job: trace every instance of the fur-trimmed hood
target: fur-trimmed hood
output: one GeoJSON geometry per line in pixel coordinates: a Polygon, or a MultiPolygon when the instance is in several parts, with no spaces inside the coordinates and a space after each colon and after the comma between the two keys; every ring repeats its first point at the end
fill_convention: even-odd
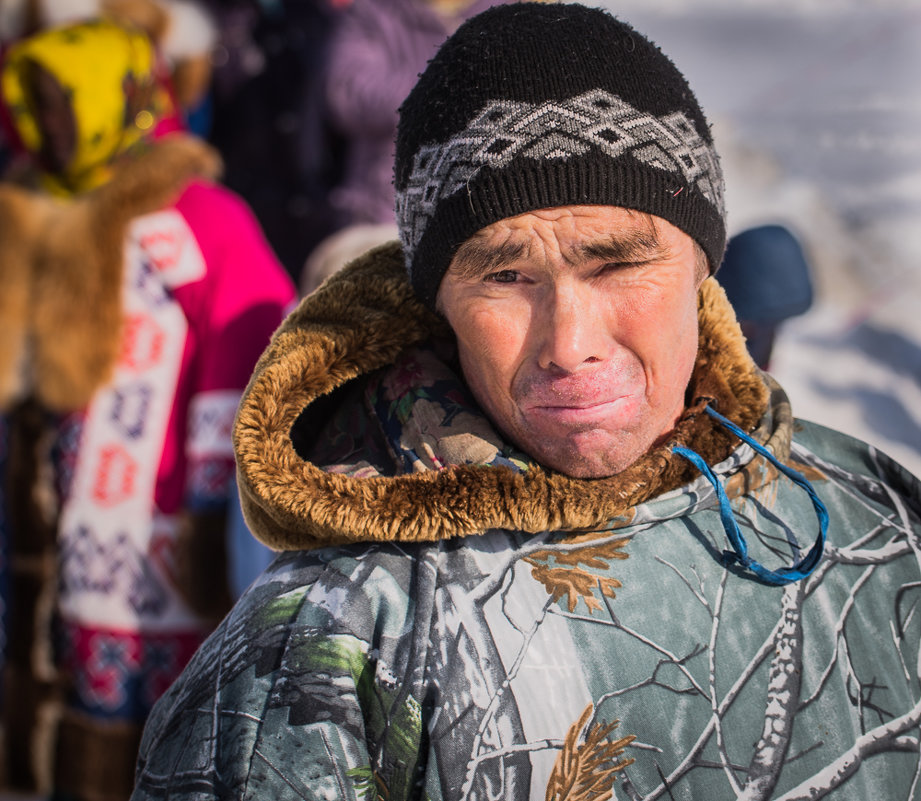
{"type": "MultiPolygon", "coordinates": [[[[711,465],[726,458],[738,442],[701,410],[708,402],[747,432],[753,430],[765,413],[769,399],[765,379],[749,357],[738,324],[721,288],[712,278],[704,282],[699,297],[700,340],[698,356],[688,392],[688,407],[669,439],[621,473],[605,479],[578,479],[532,465],[525,471],[467,463],[394,475],[359,476],[327,471],[300,456],[291,436],[298,418],[330,414],[324,399],[354,380],[391,365],[409,346],[451,335],[443,320],[427,310],[414,296],[406,278],[399,244],[392,243],[373,250],[351,264],[303,301],[282,325],[257,365],[238,412],[233,436],[243,511],[253,533],[273,549],[286,550],[362,541],[430,541],[474,534],[496,527],[526,531],[589,529],[626,515],[635,505],[691,481],[697,472],[687,461],[672,454],[674,444],[692,447],[711,465]]],[[[784,458],[790,435],[787,431],[770,444],[784,458]]],[[[313,420],[310,428],[321,428],[322,420],[313,420]]]]}
{"type": "Polygon", "coordinates": [[[130,220],[172,204],[192,179],[217,177],[221,160],[212,148],[193,136],[174,134],[157,141],[143,155],[122,162],[105,185],[74,198],[62,199],[9,184],[0,184],[0,354],[0,409],[8,408],[18,400],[31,395],[50,410],[67,411],[82,408],[110,375],[119,351],[122,316],[122,278],[125,238],[130,220]]]}

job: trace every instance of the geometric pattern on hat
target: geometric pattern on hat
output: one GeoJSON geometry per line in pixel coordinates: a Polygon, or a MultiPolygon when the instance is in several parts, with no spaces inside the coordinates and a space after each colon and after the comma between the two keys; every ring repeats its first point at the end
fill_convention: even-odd
{"type": "Polygon", "coordinates": [[[700,137],[691,121],[681,111],[658,117],[635,108],[621,98],[599,88],[564,101],[549,100],[537,104],[499,99],[489,102],[465,127],[446,142],[424,146],[415,154],[412,172],[404,189],[397,192],[396,208],[405,244],[415,250],[439,202],[464,188],[484,167],[501,168],[519,156],[535,160],[555,160],[581,155],[594,146],[613,159],[626,154],[647,165],[681,176],[688,185],[694,186],[723,215],[724,205],[719,166],[714,150],[700,137]]]}

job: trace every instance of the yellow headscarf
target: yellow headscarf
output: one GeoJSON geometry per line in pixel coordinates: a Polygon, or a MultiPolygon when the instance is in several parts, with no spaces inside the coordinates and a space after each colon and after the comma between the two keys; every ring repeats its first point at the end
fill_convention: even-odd
{"type": "Polygon", "coordinates": [[[172,105],[166,89],[158,79],[155,51],[144,33],[125,29],[107,21],[98,20],[45,30],[12,46],[7,54],[0,77],[0,86],[14,125],[25,147],[34,154],[41,149],[41,133],[31,109],[24,84],[24,66],[29,62],[37,63],[54,76],[69,97],[76,125],[76,146],[72,159],[59,174],[45,174],[43,178],[51,191],[60,194],[79,193],[93,188],[107,181],[111,162],[151,132],[161,117],[172,112],[172,105]]]}

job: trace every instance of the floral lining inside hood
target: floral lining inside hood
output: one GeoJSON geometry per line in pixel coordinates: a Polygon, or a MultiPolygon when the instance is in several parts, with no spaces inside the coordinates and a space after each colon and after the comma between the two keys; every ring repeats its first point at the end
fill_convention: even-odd
{"type": "Polygon", "coordinates": [[[453,342],[437,340],[430,345],[421,345],[404,351],[392,367],[368,380],[368,396],[375,414],[380,421],[389,443],[399,457],[403,471],[443,470],[454,465],[473,464],[504,467],[520,472],[534,465],[531,457],[503,439],[479,407],[454,368],[456,349],[453,342]]]}
{"type": "MultiPolygon", "coordinates": [[[[242,506],[251,530],[270,547],[285,550],[352,542],[389,541],[430,541],[504,528],[534,532],[550,529],[585,530],[625,517],[638,504],[694,480],[696,469],[670,452],[676,444],[691,447],[713,465],[727,459],[739,442],[701,411],[708,402],[747,432],[756,428],[768,412],[768,389],[764,376],[749,358],[738,324],[721,288],[712,278],[704,282],[699,297],[700,343],[686,410],[669,439],[615,477],[579,480],[542,467],[504,442],[478,408],[452,367],[453,337],[443,321],[417,302],[406,279],[398,243],[375,249],[347,267],[301,303],[280,328],[259,363],[241,403],[234,434],[242,506]]],[[[773,424],[755,433],[784,458],[790,442],[790,427],[773,424]]]]}
{"type": "MultiPolygon", "coordinates": [[[[391,366],[374,372],[363,381],[359,397],[343,403],[324,428],[321,437],[299,451],[303,457],[321,466],[324,470],[359,477],[438,471],[461,465],[500,466],[520,472],[536,466],[528,455],[503,440],[480,409],[454,366],[454,342],[444,339],[436,339],[406,349],[391,366]],[[353,407],[356,402],[361,405],[364,420],[357,420],[353,407]]],[[[304,440],[295,433],[297,443],[304,440]]]]}

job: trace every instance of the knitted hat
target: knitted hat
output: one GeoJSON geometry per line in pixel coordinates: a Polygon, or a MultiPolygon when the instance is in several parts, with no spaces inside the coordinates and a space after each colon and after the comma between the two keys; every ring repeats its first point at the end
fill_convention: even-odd
{"type": "Polygon", "coordinates": [[[581,204],[618,206],[651,213],[672,223],[700,244],[714,272],[721,260],[725,244],[723,180],[707,122],[684,77],[654,44],[604,11],[577,4],[548,4],[529,2],[496,6],[464,22],[437,52],[400,109],[395,162],[396,211],[410,279],[418,296],[432,308],[440,283],[458,246],[480,229],[499,220],[541,208],[581,204]]]}

